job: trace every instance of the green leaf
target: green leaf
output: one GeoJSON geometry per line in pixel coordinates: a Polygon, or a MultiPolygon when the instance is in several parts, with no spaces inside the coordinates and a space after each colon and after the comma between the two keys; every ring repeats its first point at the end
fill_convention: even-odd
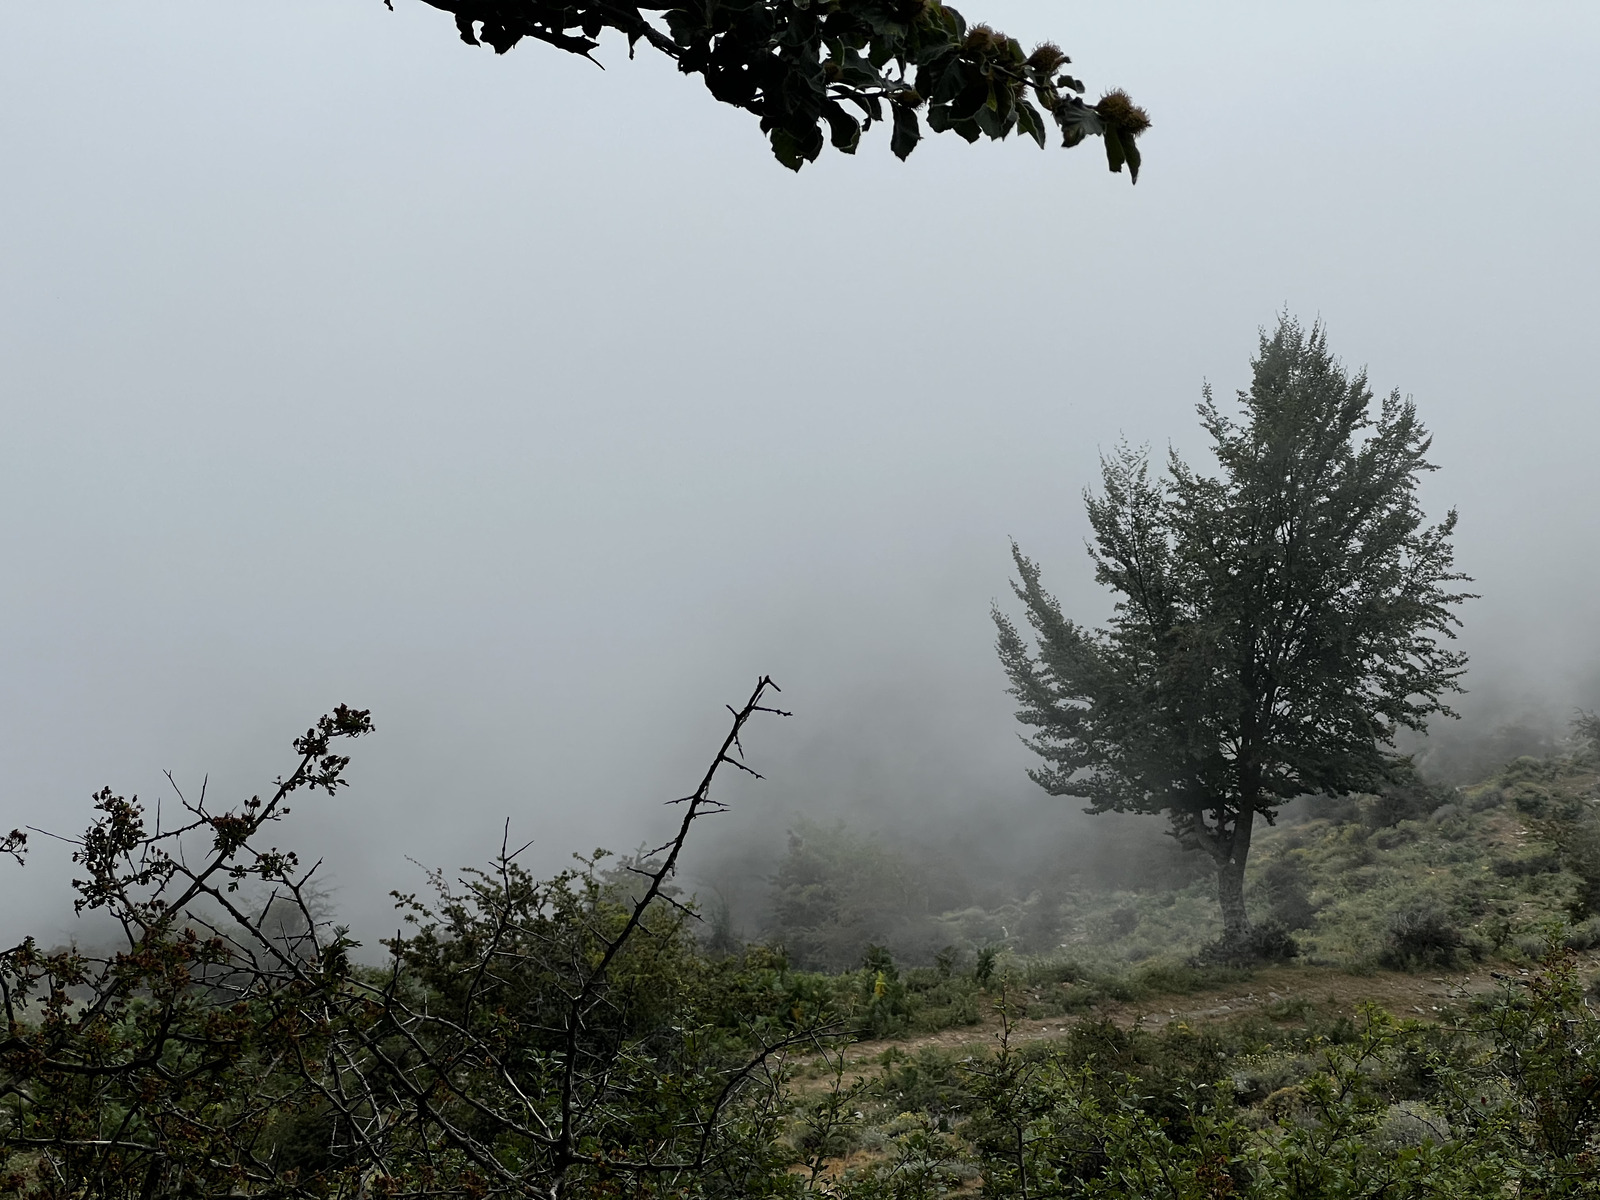
{"type": "Polygon", "coordinates": [[[967,80],[950,104],[952,115],[957,121],[972,119],[990,101],[992,93],[988,80],[979,74],[975,74],[967,80]]]}
{"type": "Polygon", "coordinates": [[[1018,105],[1017,114],[1018,128],[1024,133],[1032,137],[1042,150],[1046,145],[1046,130],[1042,117],[1030,102],[1023,101],[1018,105]]]}
{"type": "Polygon", "coordinates": [[[947,74],[955,58],[954,53],[948,50],[930,50],[920,55],[917,61],[917,67],[914,77],[914,83],[920,94],[931,96],[936,91],[947,74]]]}
{"type": "Polygon", "coordinates": [[[932,102],[947,103],[953,100],[960,94],[962,87],[962,65],[958,59],[953,59],[936,75],[937,83],[931,90],[920,86],[918,90],[929,97],[932,102]]]}
{"type": "Polygon", "coordinates": [[[840,65],[840,79],[844,82],[860,86],[872,87],[880,83],[880,72],[871,65],[867,59],[854,49],[846,47],[840,65]]]}
{"type": "Polygon", "coordinates": [[[1124,150],[1130,173],[1130,182],[1136,185],[1141,163],[1141,156],[1134,138],[1128,138],[1124,146],[1124,150]]]}
{"type": "Polygon", "coordinates": [[[832,145],[843,153],[855,154],[861,134],[861,123],[846,112],[838,102],[830,99],[823,104],[823,114],[829,125],[832,145]]]}
{"type": "Polygon", "coordinates": [[[995,109],[987,105],[979,108],[974,118],[974,122],[980,130],[991,138],[1000,138],[1004,136],[1006,125],[995,109]]]}
{"type": "Polygon", "coordinates": [[[799,151],[807,161],[815,161],[820,155],[825,144],[825,138],[821,131],[814,125],[809,124],[796,130],[794,135],[799,151]]]}
{"type": "Polygon", "coordinates": [[[795,139],[787,130],[780,128],[772,131],[769,137],[774,157],[783,165],[794,171],[798,172],[803,165],[805,160],[795,139]]]}
{"type": "Polygon", "coordinates": [[[1009,87],[1001,87],[996,90],[993,106],[997,119],[1002,128],[1008,131],[1014,121],[1016,101],[1009,87]]]}
{"type": "Polygon", "coordinates": [[[904,105],[892,104],[894,126],[891,141],[891,150],[900,160],[905,160],[914,149],[921,136],[918,119],[915,111],[904,105]]]}
{"type": "Polygon", "coordinates": [[[960,136],[970,143],[976,142],[983,132],[976,121],[970,119],[968,120],[952,122],[950,127],[960,136]]]}
{"type": "Polygon", "coordinates": [[[1120,138],[1114,128],[1108,125],[1104,130],[1103,135],[1110,172],[1120,173],[1127,158],[1120,138]]]}

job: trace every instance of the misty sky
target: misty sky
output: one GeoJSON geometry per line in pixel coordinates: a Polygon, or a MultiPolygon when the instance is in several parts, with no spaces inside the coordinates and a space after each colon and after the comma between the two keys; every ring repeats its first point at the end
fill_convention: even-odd
{"type": "MultiPolygon", "coordinates": [[[[1115,438],[1201,450],[1193,409],[1206,379],[1225,395],[1246,382],[1257,329],[1283,310],[1326,321],[1335,351],[1413,397],[1435,437],[1429,508],[1460,507],[1459,561],[1484,596],[1464,612],[1480,702],[1556,712],[1600,695],[1596,578],[1600,159],[1600,9],[1592,4],[960,4],[1024,41],[1059,40],[1092,90],[1124,85],[1153,114],[1139,186],[1106,172],[1098,141],[1071,152],[937,137],[900,165],[876,130],[854,160],[831,152],[796,177],[773,162],[754,123],[651,54],[607,44],[596,67],[531,42],[502,57],[461,45],[447,16],[412,0],[78,3],[0,5],[0,822],[79,832],[100,785],[172,801],[162,771],[225,800],[265,789],[297,732],[338,701],[373,709],[379,733],[355,749],[354,786],[336,801],[308,800],[281,840],[326,853],[340,908],[368,935],[389,928],[387,888],[418,886],[416,861],[452,867],[490,854],[508,815],[542,869],[583,848],[661,840],[659,801],[686,789],[758,672],[774,674],[797,715],[747,739],[772,783],[734,789],[733,823],[799,812],[940,812],[1031,803],[987,611],[1006,591],[1010,535],[1036,556],[1073,614],[1104,615],[1085,562],[1080,492],[1115,438]]],[[[0,864],[0,934],[66,929],[65,854],[44,844],[24,871],[0,864]]]]}

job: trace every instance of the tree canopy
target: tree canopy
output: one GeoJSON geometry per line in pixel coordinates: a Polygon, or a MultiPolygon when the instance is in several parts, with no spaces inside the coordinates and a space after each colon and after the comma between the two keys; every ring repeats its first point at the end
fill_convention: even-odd
{"type": "Polygon", "coordinates": [[[1086,85],[1065,71],[1071,60],[1051,42],[1025,53],[1019,42],[983,24],[970,26],[959,11],[933,0],[520,0],[424,0],[453,15],[462,40],[505,53],[526,37],[590,58],[606,29],[624,35],[632,52],[642,42],[674,59],[683,73],[700,76],[713,97],[756,115],[778,161],[795,170],[818,157],[826,141],[853,155],[863,134],[877,123],[889,124],[891,151],[904,160],[922,138],[922,115],[933,132],[953,131],[970,142],[1020,132],[1045,147],[1052,121],[1067,148],[1091,136],[1102,137],[1111,172],[1126,166],[1136,182],[1141,161],[1136,139],[1150,124],[1147,114],[1121,90],[1109,90],[1093,106],[1082,99],[1086,85]]]}
{"type": "Polygon", "coordinates": [[[1180,841],[1210,853],[1218,866],[1226,945],[1249,937],[1242,878],[1255,814],[1271,820],[1279,805],[1298,795],[1372,790],[1404,769],[1394,736],[1448,710],[1439,697],[1458,688],[1465,657],[1447,645],[1458,622],[1451,540],[1456,513],[1428,526],[1415,493],[1431,442],[1411,403],[1393,392],[1377,409],[1364,373],[1348,374],[1328,350],[1324,330],[1285,318],[1261,340],[1250,390],[1239,393],[1242,421],[1224,414],[1207,388],[1198,410],[1220,470],[1203,476],[1171,452],[1165,479],[1152,473],[1147,452],[1124,446],[1102,459],[1103,492],[1086,495],[1096,579],[1118,597],[1109,627],[1092,631],[1072,622],[1042,585],[1040,567],[1013,546],[1019,581],[1013,585],[1037,640],[1037,654],[1014,623],[997,609],[998,647],[1023,723],[1038,730],[1029,743],[1046,762],[1032,777],[1052,794],[1083,797],[1094,811],[1166,812],[1180,841]]]}

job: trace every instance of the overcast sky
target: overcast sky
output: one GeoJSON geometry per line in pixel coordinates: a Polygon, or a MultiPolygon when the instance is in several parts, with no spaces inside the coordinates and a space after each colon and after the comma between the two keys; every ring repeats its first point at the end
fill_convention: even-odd
{"type": "MultiPolygon", "coordinates": [[[[754,123],[657,58],[608,43],[595,66],[531,42],[502,57],[460,44],[447,16],[411,0],[77,3],[12,0],[0,8],[0,823],[80,831],[97,787],[172,797],[161,771],[237,800],[289,767],[288,739],[338,701],[373,709],[379,733],[356,748],[349,793],[307,803],[285,840],[326,853],[341,907],[363,931],[388,928],[386,889],[419,882],[406,857],[450,867],[486,856],[508,815],[544,868],[580,848],[661,840],[659,801],[684,790],[758,672],[772,672],[797,715],[747,739],[773,783],[739,790],[733,822],[792,812],[1016,805],[1030,797],[988,622],[1017,536],[1074,614],[1103,615],[1084,557],[1080,492],[1115,438],[1201,449],[1193,408],[1206,379],[1225,395],[1246,382],[1257,330],[1282,310],[1326,321],[1335,351],[1413,397],[1436,437],[1429,507],[1460,507],[1459,561],[1484,596],[1464,612],[1478,691],[1557,711],[1600,692],[1596,366],[1600,9],[1592,4],[1066,4],[969,0],[963,10],[1024,40],[1058,40],[1092,90],[1123,85],[1153,114],[1139,186],[1107,173],[1098,141],[1071,152],[936,138],[899,164],[880,133],[793,176],[772,160],[754,123]]],[[[0,933],[65,928],[65,857],[44,845],[25,871],[0,866],[0,933]]]]}

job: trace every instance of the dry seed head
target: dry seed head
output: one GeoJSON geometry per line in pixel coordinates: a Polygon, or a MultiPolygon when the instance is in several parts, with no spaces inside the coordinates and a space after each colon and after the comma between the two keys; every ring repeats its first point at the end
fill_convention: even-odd
{"type": "Polygon", "coordinates": [[[1150,127],[1151,121],[1146,111],[1134,103],[1123,89],[1115,89],[1106,93],[1094,107],[1101,119],[1114,128],[1121,136],[1136,137],[1150,127]]]}
{"type": "Polygon", "coordinates": [[[1053,43],[1045,42],[1036,47],[1027,60],[1029,66],[1046,73],[1054,71],[1057,67],[1071,61],[1065,53],[1053,43]]]}
{"type": "Polygon", "coordinates": [[[964,45],[966,49],[981,53],[981,52],[1003,46],[1006,40],[1003,36],[998,34],[993,28],[984,24],[980,24],[971,28],[967,34],[964,45]]]}

